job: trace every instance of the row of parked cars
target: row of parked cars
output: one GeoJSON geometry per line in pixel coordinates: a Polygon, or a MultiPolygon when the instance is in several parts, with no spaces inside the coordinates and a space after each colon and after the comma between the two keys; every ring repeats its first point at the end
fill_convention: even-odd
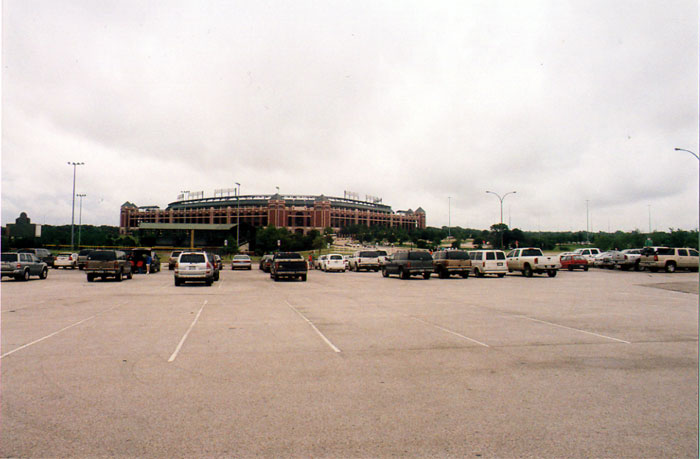
{"type": "Polygon", "coordinates": [[[671,273],[679,269],[683,269],[697,272],[699,264],[699,253],[697,249],[691,248],[676,248],[657,246],[643,248],[605,251],[595,248],[578,249],[574,252],[568,252],[560,255],[562,266],[572,270],[578,268],[586,270],[590,267],[639,271],[644,269],[654,272],[662,270],[671,273]]]}

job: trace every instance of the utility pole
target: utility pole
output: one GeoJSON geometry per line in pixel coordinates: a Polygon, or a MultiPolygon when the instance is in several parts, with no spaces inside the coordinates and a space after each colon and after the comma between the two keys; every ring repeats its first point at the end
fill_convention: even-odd
{"type": "Polygon", "coordinates": [[[82,198],[86,196],[86,194],[78,194],[76,195],[80,198],[79,211],[79,227],[78,244],[78,248],[80,248],[81,242],[81,238],[82,218],[82,198]]]}
{"type": "Polygon", "coordinates": [[[72,201],[72,205],[71,228],[71,250],[75,248],[74,241],[74,212],[75,194],[76,174],[76,170],[77,166],[84,165],[84,162],[68,162],[67,165],[72,165],[74,169],[73,174],[73,180],[72,201]]]}

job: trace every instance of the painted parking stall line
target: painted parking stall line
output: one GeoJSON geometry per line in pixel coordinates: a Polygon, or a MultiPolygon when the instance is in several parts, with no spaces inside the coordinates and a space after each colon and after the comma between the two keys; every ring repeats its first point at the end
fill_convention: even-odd
{"type": "Polygon", "coordinates": [[[488,348],[490,346],[484,343],[456,332],[440,326],[429,322],[419,318],[411,316],[411,318],[422,323],[426,324],[443,331],[463,339],[477,344],[488,348]]]}
{"type": "Polygon", "coordinates": [[[339,353],[342,351],[332,343],[313,323],[312,321],[305,316],[285,299],[285,302],[288,306],[290,308],[300,316],[303,320],[309,324],[312,328],[322,339],[334,352],[339,353]]]}
{"type": "Polygon", "coordinates": [[[100,315],[110,311],[121,305],[112,306],[113,307],[100,312],[82,320],[75,323],[67,326],[50,334],[14,349],[1,355],[0,354],[0,359],[26,348],[39,343],[50,338],[90,320],[91,320],[100,315]]]}
{"type": "Polygon", "coordinates": [[[528,320],[545,324],[578,332],[588,334],[602,338],[626,344],[631,344],[631,342],[624,340],[600,334],[559,324],[554,323],[522,315],[514,315],[514,317],[524,318],[528,320]]]}
{"type": "Polygon", "coordinates": [[[175,350],[168,360],[168,364],[174,361],[185,342],[188,336],[194,327],[198,320],[205,306],[208,302],[208,300],[205,300],[199,310],[190,326],[183,336],[175,350]]]}

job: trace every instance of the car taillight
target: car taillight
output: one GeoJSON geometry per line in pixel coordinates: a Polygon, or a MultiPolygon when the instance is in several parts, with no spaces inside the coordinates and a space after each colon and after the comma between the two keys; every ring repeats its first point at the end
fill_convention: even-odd
{"type": "Polygon", "coordinates": [[[538,264],[538,258],[536,257],[534,261],[535,264],[538,264]]]}
{"type": "Polygon", "coordinates": [[[654,255],[654,261],[658,261],[658,255],[654,255]]]}
{"type": "Polygon", "coordinates": [[[16,266],[17,269],[21,269],[21,263],[18,262],[16,266]]]}
{"type": "Polygon", "coordinates": [[[118,261],[115,261],[114,264],[114,269],[118,269],[119,265],[118,261]]]}
{"type": "Polygon", "coordinates": [[[406,266],[407,268],[411,268],[411,262],[409,262],[411,261],[407,262],[406,266]]]}
{"type": "Polygon", "coordinates": [[[69,256],[68,259],[70,261],[72,261],[72,256],[69,256]]]}
{"type": "Polygon", "coordinates": [[[486,261],[482,262],[482,267],[485,267],[485,262],[486,261]]]}

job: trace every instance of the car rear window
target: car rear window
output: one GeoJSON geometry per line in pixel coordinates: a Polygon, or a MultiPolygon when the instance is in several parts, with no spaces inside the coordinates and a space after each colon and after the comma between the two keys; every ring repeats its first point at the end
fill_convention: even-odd
{"type": "Polygon", "coordinates": [[[432,255],[428,252],[409,252],[409,256],[408,259],[411,260],[432,260],[432,255]]]}
{"type": "Polygon", "coordinates": [[[375,252],[378,254],[376,255],[381,256],[387,256],[387,252],[383,250],[379,250],[375,252]]]}
{"type": "Polygon", "coordinates": [[[88,258],[89,260],[104,261],[116,261],[116,253],[112,251],[94,251],[89,254],[88,258]]]}
{"type": "Polygon", "coordinates": [[[540,250],[538,249],[526,249],[522,251],[522,256],[526,257],[527,256],[541,256],[542,254],[540,250]]]}
{"type": "Polygon", "coordinates": [[[333,260],[341,260],[343,259],[342,256],[338,255],[334,255],[330,256],[330,259],[333,260]]]}
{"type": "Polygon", "coordinates": [[[275,255],[275,257],[279,259],[302,259],[302,258],[301,254],[294,252],[281,252],[275,255]]]}
{"type": "Polygon", "coordinates": [[[362,251],[364,252],[360,252],[359,256],[362,257],[376,257],[378,256],[377,252],[373,251],[362,251]]]}
{"type": "Polygon", "coordinates": [[[468,253],[467,252],[459,251],[450,251],[446,253],[448,259],[461,260],[465,260],[470,258],[468,253]]]}
{"type": "Polygon", "coordinates": [[[506,258],[504,253],[502,252],[496,252],[496,259],[501,260],[505,260],[506,258]]]}
{"type": "Polygon", "coordinates": [[[204,254],[198,253],[194,253],[190,254],[182,254],[180,257],[179,261],[182,263],[203,263],[205,262],[205,258],[204,254]]]}
{"type": "Polygon", "coordinates": [[[237,260],[249,260],[249,257],[245,255],[237,255],[232,259],[237,260]]]}
{"type": "Polygon", "coordinates": [[[2,262],[16,262],[18,259],[18,255],[14,253],[2,253],[1,258],[2,262]]]}

